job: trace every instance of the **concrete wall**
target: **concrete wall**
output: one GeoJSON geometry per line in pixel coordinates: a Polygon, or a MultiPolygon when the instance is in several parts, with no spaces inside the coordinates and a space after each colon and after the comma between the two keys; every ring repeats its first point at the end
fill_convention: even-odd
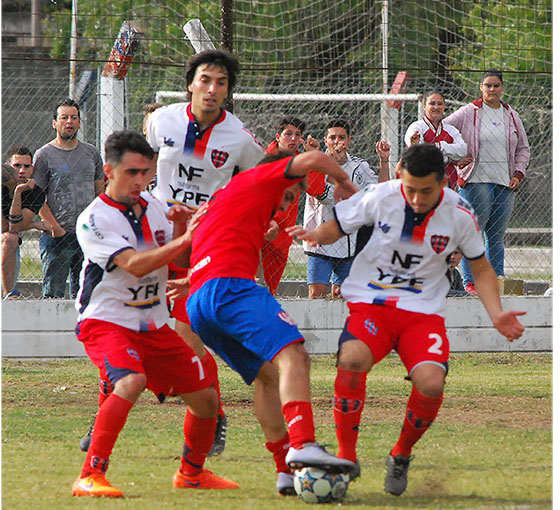
{"type": "MultiPolygon", "coordinates": [[[[552,299],[543,297],[503,297],[503,308],[523,310],[528,314],[520,319],[526,328],[524,336],[514,343],[510,343],[493,329],[480,300],[472,298],[447,298],[446,320],[452,352],[479,351],[552,351],[552,299]]],[[[79,357],[85,355],[83,347],[74,334],[77,314],[72,300],[7,300],[2,302],[2,357],[79,357]]],[[[306,346],[312,354],[336,353],[338,338],[347,314],[346,304],[339,300],[280,299],[285,310],[293,316],[306,339],[306,346]]]]}

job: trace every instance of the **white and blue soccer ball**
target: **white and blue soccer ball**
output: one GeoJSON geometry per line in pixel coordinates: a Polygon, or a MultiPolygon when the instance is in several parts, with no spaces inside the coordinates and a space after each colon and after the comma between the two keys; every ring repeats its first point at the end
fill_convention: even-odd
{"type": "Polygon", "coordinates": [[[302,500],[308,503],[326,503],[342,501],[347,491],[349,483],[349,476],[346,474],[330,474],[321,469],[310,467],[305,467],[300,470],[295,470],[294,483],[294,487],[296,492],[302,500]]]}

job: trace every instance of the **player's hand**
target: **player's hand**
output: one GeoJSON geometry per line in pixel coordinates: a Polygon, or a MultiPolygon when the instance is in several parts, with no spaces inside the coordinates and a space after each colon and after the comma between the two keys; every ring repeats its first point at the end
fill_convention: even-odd
{"type": "Polygon", "coordinates": [[[415,131],[411,137],[410,140],[410,144],[411,146],[420,143],[421,139],[421,136],[419,132],[417,131],[415,131]]]}
{"type": "Polygon", "coordinates": [[[203,219],[207,212],[209,207],[209,203],[205,202],[192,216],[188,222],[187,229],[184,235],[191,239],[192,239],[192,235],[194,231],[198,226],[203,219]]]}
{"type": "Polygon", "coordinates": [[[389,159],[390,153],[390,145],[387,141],[383,140],[381,140],[376,143],[376,151],[381,161],[386,161],[389,159]]]}
{"type": "Polygon", "coordinates": [[[293,225],[295,226],[287,227],[285,230],[288,234],[298,239],[299,240],[308,242],[312,247],[317,247],[318,243],[314,236],[315,232],[312,230],[308,230],[299,225],[293,225]]]}
{"type": "Polygon", "coordinates": [[[279,227],[278,223],[274,220],[271,220],[270,223],[269,228],[265,234],[264,239],[267,241],[271,241],[277,238],[279,231],[279,227]]]}
{"type": "Polygon", "coordinates": [[[187,277],[178,279],[170,280],[167,282],[167,286],[166,295],[169,299],[173,300],[182,298],[187,297],[189,293],[190,283],[190,269],[187,277]]]}
{"type": "Polygon", "coordinates": [[[313,150],[319,150],[320,146],[320,142],[314,138],[313,139],[312,135],[308,135],[307,140],[305,143],[302,139],[302,144],[303,146],[306,151],[313,150]]]}
{"type": "Polygon", "coordinates": [[[519,311],[511,310],[509,311],[502,311],[493,321],[494,327],[511,342],[519,338],[523,334],[525,327],[518,321],[517,317],[527,313],[523,311],[519,311]]]}
{"type": "Polygon", "coordinates": [[[334,195],[335,203],[348,198],[358,191],[358,189],[355,185],[349,178],[345,180],[340,182],[340,181],[335,183],[334,191],[334,195]]]}
{"type": "Polygon", "coordinates": [[[167,213],[167,218],[171,221],[175,223],[185,223],[194,215],[194,211],[190,209],[186,206],[176,204],[171,206],[167,213]]]}

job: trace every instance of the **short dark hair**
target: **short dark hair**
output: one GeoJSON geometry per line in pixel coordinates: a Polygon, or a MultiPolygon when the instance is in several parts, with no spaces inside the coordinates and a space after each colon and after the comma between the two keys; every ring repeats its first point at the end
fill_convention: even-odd
{"type": "Polygon", "coordinates": [[[485,78],[493,76],[498,78],[503,85],[503,81],[502,72],[496,69],[491,68],[493,69],[489,69],[484,72],[481,80],[481,84],[483,82],[485,78]]]}
{"type": "Polygon", "coordinates": [[[433,89],[428,91],[423,94],[423,98],[422,102],[424,106],[425,105],[428,97],[435,94],[440,95],[445,102],[445,97],[443,93],[440,91],[436,89],[433,89]]]}
{"type": "Polygon", "coordinates": [[[299,129],[303,132],[306,128],[306,123],[302,120],[296,117],[291,115],[287,115],[281,119],[278,123],[276,127],[278,134],[281,134],[288,125],[292,125],[299,129]]]}
{"type": "Polygon", "coordinates": [[[55,106],[53,114],[53,120],[57,120],[58,112],[59,107],[66,106],[70,107],[74,107],[77,109],[78,117],[79,119],[80,117],[80,108],[78,103],[71,98],[67,97],[61,101],[55,106]]]}
{"type": "Polygon", "coordinates": [[[335,118],[337,119],[332,119],[328,121],[325,128],[325,132],[327,132],[329,128],[339,127],[344,128],[346,131],[348,136],[350,136],[350,126],[349,122],[345,119],[341,118],[335,118]]]}
{"type": "Polygon", "coordinates": [[[441,181],[445,175],[445,167],[443,155],[440,149],[433,144],[421,143],[409,147],[402,155],[400,163],[401,167],[406,170],[412,175],[416,177],[425,177],[435,172],[436,180],[441,181]]]}
{"type": "Polygon", "coordinates": [[[159,103],[149,103],[144,105],[143,112],[144,116],[145,116],[152,113],[159,108],[164,106],[163,104],[159,103]]]}
{"type": "Polygon", "coordinates": [[[105,142],[105,161],[114,164],[120,163],[125,153],[130,152],[138,153],[150,159],[154,158],[154,152],[151,147],[142,135],[135,131],[128,130],[117,131],[108,136],[105,142]]]}
{"type": "Polygon", "coordinates": [[[9,161],[13,155],[29,155],[33,160],[33,154],[32,152],[28,147],[24,146],[11,146],[7,153],[6,160],[9,161]]]}
{"type": "Polygon", "coordinates": [[[192,56],[188,61],[186,65],[186,76],[187,98],[191,100],[191,94],[188,90],[188,86],[193,82],[196,71],[200,65],[207,64],[224,68],[227,72],[228,76],[228,94],[231,94],[236,84],[237,74],[239,70],[239,62],[235,57],[225,50],[206,50],[192,56]]]}

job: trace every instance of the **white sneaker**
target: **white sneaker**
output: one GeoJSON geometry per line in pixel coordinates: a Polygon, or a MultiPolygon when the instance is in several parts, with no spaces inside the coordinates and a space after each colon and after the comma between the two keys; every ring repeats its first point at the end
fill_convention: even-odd
{"type": "Polygon", "coordinates": [[[283,496],[291,496],[296,494],[293,481],[294,481],[294,474],[292,473],[279,472],[277,477],[276,490],[283,496]]]}
{"type": "Polygon", "coordinates": [[[290,447],[286,457],[286,463],[292,470],[300,469],[307,466],[320,468],[330,473],[345,473],[350,472],[356,469],[355,464],[349,460],[340,458],[327,452],[322,446],[315,442],[304,444],[301,449],[290,447]]]}

